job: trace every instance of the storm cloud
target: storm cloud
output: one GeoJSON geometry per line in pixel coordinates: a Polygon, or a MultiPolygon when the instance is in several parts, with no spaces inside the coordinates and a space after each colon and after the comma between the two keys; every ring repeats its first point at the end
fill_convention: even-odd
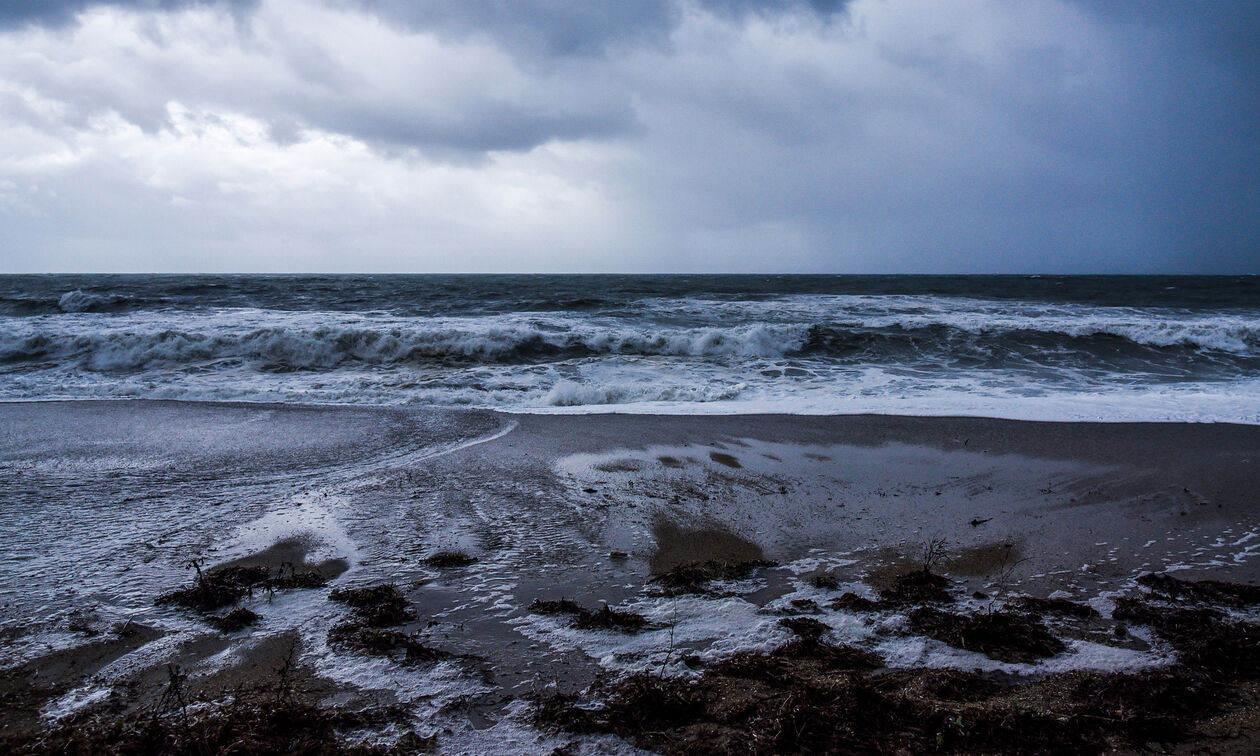
{"type": "Polygon", "coordinates": [[[1260,79],[1260,10],[1246,2],[1116,4],[1090,0],[823,1],[659,0],[625,3],[308,0],[79,2],[9,2],[0,14],[0,270],[339,271],[1260,272],[1260,79]]]}

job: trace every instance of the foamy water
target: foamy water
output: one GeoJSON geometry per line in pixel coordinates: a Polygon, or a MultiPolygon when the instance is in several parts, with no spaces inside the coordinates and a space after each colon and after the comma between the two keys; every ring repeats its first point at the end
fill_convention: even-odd
{"type": "Polygon", "coordinates": [[[0,400],[127,397],[391,405],[471,406],[530,412],[799,413],[882,413],[986,416],[1046,420],[1260,422],[1260,285],[1250,279],[1032,279],[975,277],[854,279],[842,277],[463,277],[361,278],[175,277],[6,277],[0,283],[0,400]]]}

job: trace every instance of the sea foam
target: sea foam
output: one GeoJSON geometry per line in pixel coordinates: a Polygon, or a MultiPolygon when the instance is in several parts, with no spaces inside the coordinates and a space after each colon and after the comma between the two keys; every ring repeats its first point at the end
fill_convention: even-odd
{"type": "Polygon", "coordinates": [[[1182,420],[1256,422],[1260,396],[1260,309],[1122,306],[926,295],[646,296],[630,302],[612,296],[544,298],[501,311],[499,303],[456,300],[458,314],[442,314],[430,303],[422,316],[386,309],[318,310],[302,298],[303,310],[157,304],[199,289],[182,286],[173,294],[75,289],[61,293],[57,312],[6,318],[0,337],[0,399],[119,397],[475,406],[524,411],[736,412],[954,414],[1069,420],[1182,420]],[[560,300],[583,303],[564,310],[560,300]]]}

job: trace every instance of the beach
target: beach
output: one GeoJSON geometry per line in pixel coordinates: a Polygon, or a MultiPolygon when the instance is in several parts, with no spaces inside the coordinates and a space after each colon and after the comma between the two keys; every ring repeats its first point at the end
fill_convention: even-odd
{"type": "Polygon", "coordinates": [[[1260,754],[1260,171],[1260,2],[673,0],[621,3],[346,0],[9,0],[0,14],[0,756],[618,756],[1260,754]]]}
{"type": "MultiPolygon", "coordinates": [[[[190,693],[211,700],[244,683],[263,684],[287,660],[320,707],[399,707],[404,721],[362,736],[393,743],[402,732],[443,752],[632,750],[635,738],[623,731],[539,722],[539,696],[595,696],[599,685],[654,670],[664,679],[693,680],[741,653],[774,654],[798,633],[782,620],[808,616],[837,647],[859,649],[888,671],[949,670],[1025,681],[1066,674],[1128,674],[1175,665],[1179,649],[1152,624],[1112,618],[1119,601],[1151,592],[1138,578],[1150,574],[1255,585],[1260,578],[1260,515],[1255,499],[1260,427],[1219,423],[1058,423],[946,417],[743,415],[542,415],[469,409],[131,401],[0,403],[0,486],[5,498],[2,560],[4,733],[11,737],[156,706],[177,663],[190,693]],[[900,577],[920,571],[943,577],[950,611],[963,615],[999,612],[1028,596],[1085,606],[1084,619],[1038,616],[1058,644],[1044,655],[960,648],[897,597],[900,577]],[[202,575],[237,575],[230,600],[212,608],[172,596],[202,575]],[[349,590],[387,584],[396,587],[395,615],[384,621],[349,590]],[[246,626],[226,631],[215,626],[234,607],[257,615],[246,626]],[[692,564],[720,566],[718,572],[682,580],[670,571],[692,564]]],[[[1245,601],[1228,606],[1229,621],[1255,622],[1256,606],[1245,601]]]]}

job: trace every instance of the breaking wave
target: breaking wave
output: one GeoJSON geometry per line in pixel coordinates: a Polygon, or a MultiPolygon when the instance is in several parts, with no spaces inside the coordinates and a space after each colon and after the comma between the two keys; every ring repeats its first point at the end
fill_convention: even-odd
{"type": "Polygon", "coordinates": [[[1254,409],[1260,388],[1260,281],[1237,279],[1042,279],[803,277],[271,277],[51,276],[0,278],[0,400],[101,397],[391,404],[451,404],[537,411],[584,411],[582,407],[661,408],[691,412],[751,411],[800,412],[937,412],[1062,418],[1205,419],[1260,423],[1254,409]]]}
{"type": "MultiPolygon", "coordinates": [[[[770,323],[704,328],[633,328],[551,323],[451,325],[397,324],[385,326],[341,325],[306,327],[290,325],[237,330],[205,323],[205,328],[67,331],[49,328],[0,335],[0,361],[11,366],[70,362],[83,369],[102,372],[143,370],[158,366],[203,365],[224,361],[272,370],[325,370],[351,366],[438,363],[543,363],[608,355],[699,358],[806,357],[879,362],[929,358],[945,361],[1088,363],[1115,366],[1126,360],[1202,359],[1251,364],[1260,359],[1260,323],[1241,318],[1171,322],[1061,322],[1022,318],[969,324],[905,319],[888,322],[770,323]]],[[[77,297],[72,306],[91,306],[77,297]]]]}

